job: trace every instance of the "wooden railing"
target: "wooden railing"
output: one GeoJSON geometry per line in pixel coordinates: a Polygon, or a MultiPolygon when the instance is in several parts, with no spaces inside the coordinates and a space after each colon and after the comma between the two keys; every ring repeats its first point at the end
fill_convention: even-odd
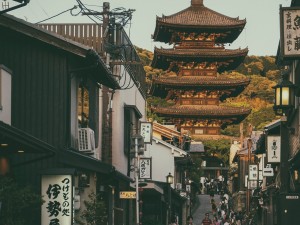
{"type": "Polygon", "coordinates": [[[104,50],[103,51],[102,42],[103,44],[102,36],[103,30],[102,32],[103,27],[102,24],[39,24],[39,26],[47,30],[55,33],[72,40],[74,41],[90,47],[95,50],[98,54],[102,54],[104,50]]]}

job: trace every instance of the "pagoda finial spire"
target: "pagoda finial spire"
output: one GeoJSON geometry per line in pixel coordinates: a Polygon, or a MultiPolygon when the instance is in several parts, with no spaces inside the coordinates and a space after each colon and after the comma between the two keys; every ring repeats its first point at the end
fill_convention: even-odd
{"type": "Polygon", "coordinates": [[[194,6],[203,6],[203,0],[191,0],[191,5],[194,6]]]}

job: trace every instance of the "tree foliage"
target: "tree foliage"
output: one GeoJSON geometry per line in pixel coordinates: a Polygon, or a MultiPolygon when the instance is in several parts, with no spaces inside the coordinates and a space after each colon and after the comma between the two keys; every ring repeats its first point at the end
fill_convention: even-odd
{"type": "Polygon", "coordinates": [[[0,177],[0,200],[1,204],[0,221],[0,225],[13,225],[36,224],[40,224],[40,219],[39,214],[42,203],[42,197],[34,192],[29,186],[21,186],[16,183],[12,178],[8,177],[0,177]]]}
{"type": "Polygon", "coordinates": [[[86,223],[82,222],[79,220],[75,221],[79,224],[96,225],[106,225],[108,221],[108,214],[106,206],[101,194],[96,194],[93,192],[88,195],[89,199],[84,201],[84,204],[86,208],[81,214],[80,216],[82,219],[86,221],[86,223]]]}

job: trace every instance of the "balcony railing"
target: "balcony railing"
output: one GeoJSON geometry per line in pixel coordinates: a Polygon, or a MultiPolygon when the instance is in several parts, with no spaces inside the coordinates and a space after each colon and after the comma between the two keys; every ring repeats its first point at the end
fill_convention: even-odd
{"type": "Polygon", "coordinates": [[[112,55],[117,55],[117,57],[112,57],[113,61],[111,64],[112,66],[118,64],[124,66],[130,75],[132,79],[139,88],[144,97],[146,96],[146,91],[145,72],[143,66],[139,57],[134,47],[125,31],[122,27],[116,26],[112,33],[116,35],[113,41],[104,42],[103,33],[104,33],[102,24],[39,24],[39,26],[51,32],[53,32],[71,40],[90,47],[96,51],[102,58],[105,52],[112,53],[112,55]]]}

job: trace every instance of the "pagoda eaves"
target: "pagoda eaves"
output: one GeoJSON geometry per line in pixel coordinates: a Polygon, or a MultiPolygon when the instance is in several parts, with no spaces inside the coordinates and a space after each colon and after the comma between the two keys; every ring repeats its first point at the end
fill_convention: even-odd
{"type": "Polygon", "coordinates": [[[157,78],[153,78],[149,93],[151,95],[159,97],[164,98],[168,95],[169,90],[192,90],[196,91],[207,90],[227,90],[231,93],[225,95],[227,96],[220,97],[220,100],[223,100],[228,97],[235,97],[239,95],[245,88],[250,82],[250,78],[235,79],[223,76],[218,78],[216,77],[194,76],[162,76],[157,78]]]}
{"type": "Polygon", "coordinates": [[[168,70],[171,62],[180,62],[184,63],[193,62],[199,63],[206,62],[218,62],[222,63],[218,68],[219,73],[229,70],[235,69],[239,64],[243,62],[248,53],[248,48],[242,49],[172,49],[154,48],[154,57],[151,66],[155,68],[163,69],[164,70],[168,70]]]}
{"type": "Polygon", "coordinates": [[[202,4],[195,4],[179,12],[169,16],[156,17],[156,28],[154,32],[153,37],[154,41],[169,43],[174,32],[193,32],[200,33],[198,32],[207,33],[220,33],[225,34],[216,39],[216,43],[231,43],[237,38],[244,28],[246,23],[246,19],[241,20],[238,18],[234,18],[226,16],[220,13],[214,11],[206,7],[202,4]]]}
{"type": "Polygon", "coordinates": [[[164,116],[176,118],[191,118],[212,119],[220,119],[231,118],[233,121],[238,122],[242,121],[247,116],[251,113],[251,109],[240,107],[219,106],[213,105],[173,105],[175,106],[165,107],[157,107],[152,109],[156,114],[160,116],[164,116]]]}

